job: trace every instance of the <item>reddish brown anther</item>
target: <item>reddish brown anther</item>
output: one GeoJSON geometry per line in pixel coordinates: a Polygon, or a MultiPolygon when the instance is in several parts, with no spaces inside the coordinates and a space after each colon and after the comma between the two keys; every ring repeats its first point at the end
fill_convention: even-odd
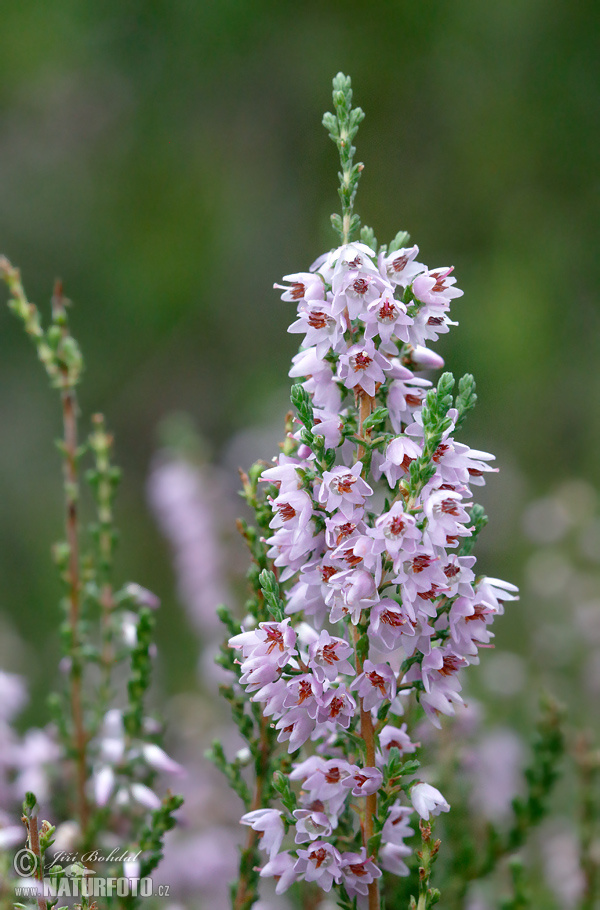
{"type": "Polygon", "coordinates": [[[386,683],[384,678],[375,671],[371,671],[366,673],[366,675],[369,679],[374,687],[378,688],[384,698],[387,694],[386,683]]]}
{"type": "Polygon", "coordinates": [[[295,282],[290,288],[290,292],[292,300],[297,300],[302,299],[305,295],[305,285],[300,282],[295,282]]]}
{"type": "Polygon", "coordinates": [[[429,567],[432,561],[432,557],[423,554],[414,558],[412,562],[413,572],[417,574],[429,567]]]}
{"type": "Polygon", "coordinates": [[[277,510],[283,521],[288,521],[294,518],[297,514],[295,509],[288,503],[284,503],[279,506],[277,510]]]}
{"type": "Polygon", "coordinates": [[[381,615],[380,620],[384,623],[395,628],[399,627],[405,624],[405,619],[401,616],[395,613],[388,611],[384,611],[381,615]]]}
{"type": "Polygon", "coordinates": [[[389,525],[389,529],[390,533],[394,536],[399,536],[405,528],[405,523],[403,519],[397,516],[392,519],[389,525]]]}
{"type": "Polygon", "coordinates": [[[335,643],[330,643],[325,645],[322,649],[322,660],[326,663],[332,665],[339,660],[337,654],[335,653],[336,645],[335,643]]]}
{"type": "Polygon", "coordinates": [[[418,593],[418,597],[424,600],[433,601],[438,595],[439,597],[440,590],[439,586],[433,583],[431,587],[428,591],[418,593]]]}
{"type": "Polygon", "coordinates": [[[357,372],[364,370],[368,368],[372,362],[372,358],[363,352],[359,352],[350,360],[352,360],[354,371],[357,372]]]}
{"type": "Polygon", "coordinates": [[[344,551],[343,558],[347,565],[353,567],[359,564],[363,561],[362,557],[355,555],[353,549],[349,549],[344,551]]]}
{"type": "Polygon", "coordinates": [[[349,864],[348,867],[353,874],[357,876],[362,876],[367,875],[367,871],[362,863],[360,864],[349,864]]]}
{"type": "Polygon", "coordinates": [[[350,536],[356,529],[356,524],[352,522],[346,522],[338,527],[338,534],[336,540],[338,546],[342,541],[350,536]]]}
{"type": "Polygon", "coordinates": [[[311,311],[309,314],[308,321],[309,325],[313,328],[320,329],[326,328],[328,321],[328,317],[324,312],[320,311],[311,311]]]}
{"type": "Polygon", "coordinates": [[[410,457],[407,455],[405,455],[400,465],[406,473],[410,470],[410,465],[415,459],[410,457]]]}
{"type": "Polygon", "coordinates": [[[458,671],[459,667],[463,666],[464,661],[460,658],[454,655],[445,655],[442,666],[438,672],[443,676],[449,676],[458,671]]]}
{"type": "Polygon", "coordinates": [[[443,500],[441,504],[441,510],[443,513],[458,516],[459,512],[457,507],[456,500],[448,498],[450,499],[443,500]]]}
{"type": "Polygon", "coordinates": [[[297,705],[301,705],[305,701],[312,696],[312,688],[309,681],[305,680],[301,680],[299,684],[299,689],[297,705]]]}
{"type": "Polygon", "coordinates": [[[332,576],[338,572],[338,568],[331,566],[323,566],[318,569],[324,583],[328,583],[332,576]]]}
{"type": "Polygon", "coordinates": [[[356,482],[357,478],[352,474],[348,473],[335,478],[332,480],[331,485],[336,491],[341,494],[350,492],[352,487],[356,482]]]}
{"type": "Polygon", "coordinates": [[[329,853],[322,847],[309,854],[310,859],[315,862],[317,869],[326,859],[329,853]]]}
{"type": "Polygon", "coordinates": [[[449,446],[444,443],[440,443],[433,454],[432,459],[435,463],[439,463],[440,460],[448,450],[449,446]]]}
{"type": "Polygon", "coordinates": [[[329,716],[333,719],[337,717],[340,713],[342,709],[344,704],[343,699],[337,696],[335,696],[332,700],[329,706],[329,716]]]}
{"type": "Polygon", "coordinates": [[[267,626],[265,630],[266,631],[267,639],[270,643],[267,652],[269,655],[277,646],[281,652],[284,650],[283,636],[281,631],[277,627],[271,626],[267,626]]]}
{"type": "Polygon", "coordinates": [[[389,300],[385,300],[378,312],[378,318],[381,320],[391,320],[395,318],[397,310],[393,303],[389,300]]]}

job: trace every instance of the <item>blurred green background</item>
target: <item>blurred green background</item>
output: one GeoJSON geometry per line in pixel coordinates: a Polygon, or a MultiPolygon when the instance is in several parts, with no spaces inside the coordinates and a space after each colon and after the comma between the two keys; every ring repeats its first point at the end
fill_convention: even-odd
{"type": "MultiPolygon", "coordinates": [[[[481,549],[483,570],[522,582],[521,514],[525,503],[571,475],[598,485],[600,423],[598,353],[599,144],[600,61],[595,4],[526,0],[498,4],[467,0],[353,2],[245,0],[11,0],[3,4],[0,34],[0,249],[21,267],[30,298],[46,307],[57,274],[74,304],[72,323],[88,364],[80,398],[84,415],[102,409],[117,436],[117,458],[126,471],[118,515],[123,533],[119,573],[156,590],[165,603],[160,619],[163,685],[173,694],[194,683],[198,648],[175,601],[169,555],[145,504],[144,484],[161,420],[175,410],[190,413],[217,463],[223,462],[233,436],[248,427],[276,422],[284,415],[288,365],[298,339],[285,333],[293,312],[271,288],[285,273],[304,269],[335,242],[328,215],[338,207],[335,151],[319,121],[331,104],[331,77],[340,69],[352,75],[356,101],[367,115],[358,137],[358,158],[366,163],[356,208],[382,242],[407,229],[430,267],[453,264],[465,296],[452,311],[461,323],[439,347],[452,371],[475,373],[480,401],[463,437],[471,445],[497,453],[502,471],[485,493],[492,520],[481,549]]],[[[1,591],[0,660],[7,670],[27,671],[38,694],[48,687],[41,674],[56,654],[56,582],[48,551],[61,523],[59,458],[51,442],[61,426],[57,403],[15,321],[5,310],[0,316],[1,491],[0,564],[1,591]]],[[[498,643],[527,654],[527,605],[523,602],[498,628],[498,643]]]]}

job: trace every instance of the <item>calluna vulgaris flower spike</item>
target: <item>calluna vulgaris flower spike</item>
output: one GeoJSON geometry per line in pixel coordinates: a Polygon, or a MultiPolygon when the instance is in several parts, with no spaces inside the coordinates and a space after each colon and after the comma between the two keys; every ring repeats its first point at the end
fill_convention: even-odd
{"type": "MultiPolygon", "coordinates": [[[[276,878],[278,894],[297,881],[314,882],[325,891],[338,889],[340,906],[378,908],[385,877],[409,875],[411,817],[422,818],[423,844],[429,844],[430,818],[451,808],[437,788],[418,780],[413,728],[420,709],[435,727],[461,703],[460,670],[479,661],[479,648],[490,646],[492,620],[517,593],[513,584],[476,575],[472,545],[486,518],[472,500],[471,487],[482,485],[494,457],[455,441],[454,432],[475,401],[473,377],[463,376],[454,398],[454,376],[444,372],[435,388],[418,370],[444,363],[426,347],[451,327],[450,303],[461,296],[451,267],[428,269],[405,233],[378,250],[372,230],[363,228],[360,241],[350,240],[360,224],[351,210],[362,165],[353,165],[351,143],[363,114],[351,107],[350,79],[340,74],[334,79],[334,113],[323,119],[340,150],[342,215],[332,218],[343,245],[317,259],[308,271],[284,276],[282,299],[297,304],[297,316],[288,331],[304,336],[289,375],[298,381],[291,392],[297,415],[275,465],[244,476],[246,497],[256,508],[258,525],[269,532],[261,541],[253,528],[242,528],[257,563],[251,571],[256,596],[248,602],[249,616],[228,644],[236,653],[240,687],[228,690],[241,730],[245,730],[262,777],[243,817],[263,855],[259,876],[276,878]],[[276,737],[292,757],[267,758],[276,737]],[[253,739],[257,705],[263,716],[260,739],[253,739]],[[263,772],[279,767],[284,773],[265,784],[263,772]],[[258,475],[267,493],[257,493],[258,475]],[[278,793],[281,803],[268,805],[278,793]]],[[[254,899],[248,869],[249,843],[233,906],[250,906],[254,899]]],[[[438,895],[428,889],[429,865],[421,876],[418,908],[428,907],[438,895]]]]}

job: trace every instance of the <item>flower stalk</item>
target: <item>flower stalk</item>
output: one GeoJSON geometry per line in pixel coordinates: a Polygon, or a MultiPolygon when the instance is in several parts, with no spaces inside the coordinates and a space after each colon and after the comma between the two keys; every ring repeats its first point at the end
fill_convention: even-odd
{"type": "Polygon", "coordinates": [[[23,813],[22,820],[26,827],[28,847],[34,858],[33,876],[38,886],[37,901],[38,910],[49,910],[43,890],[44,872],[44,857],[46,844],[49,839],[49,826],[47,822],[42,822],[43,834],[41,839],[38,827],[38,810],[36,798],[32,793],[27,793],[23,805],[23,813]]]}
{"type": "MultiPolygon", "coordinates": [[[[284,276],[282,299],[297,304],[297,317],[288,330],[304,337],[293,363],[292,416],[282,450],[272,466],[255,466],[250,476],[242,475],[245,498],[256,514],[259,532],[241,523],[255,561],[248,575],[255,595],[246,604],[247,617],[237,630],[229,620],[231,653],[223,652],[220,662],[235,672],[235,684],[225,690],[239,727],[255,756],[260,739],[257,712],[268,719],[271,734],[269,766],[278,769],[274,739],[286,745],[291,761],[259,805],[248,797],[242,822],[262,837],[248,841],[266,855],[259,876],[275,878],[279,894],[296,882],[337,892],[340,907],[379,910],[383,875],[410,875],[409,819],[414,811],[424,821],[451,808],[436,787],[412,779],[419,766],[409,725],[421,711],[435,727],[461,703],[459,674],[491,640],[490,622],[517,593],[513,585],[475,575],[470,547],[485,520],[471,501],[471,487],[482,484],[492,456],[456,442],[453,434],[475,401],[473,378],[463,377],[454,396],[455,378],[446,372],[435,387],[417,373],[421,365],[444,365],[425,345],[450,329],[450,302],[461,295],[450,268],[427,269],[404,231],[379,250],[372,230],[363,227],[360,242],[350,240],[361,224],[353,206],[362,166],[354,164],[353,138],[364,113],[352,107],[351,81],[340,73],[334,80],[334,114],[325,114],[324,123],[340,152],[342,213],[331,218],[343,245],[317,259],[308,271],[284,276]]],[[[419,910],[431,907],[439,895],[428,880],[440,844],[431,842],[429,826],[421,829],[419,910]]],[[[241,796],[248,789],[236,766],[219,753],[218,762],[241,796]]],[[[249,873],[244,859],[240,881],[249,873]]]]}
{"type": "Polygon", "coordinates": [[[63,349],[67,351],[67,356],[57,355],[60,382],[63,424],[63,462],[65,505],[65,527],[68,552],[68,566],[66,575],[71,651],[70,673],[71,687],[71,707],[73,734],[73,746],[76,768],[76,779],[77,817],[82,833],[86,832],[89,819],[89,810],[86,792],[86,783],[88,776],[87,748],[88,734],[85,728],[82,699],[82,662],[79,629],[81,606],[81,588],[79,542],[79,518],[78,513],[79,491],[78,462],[81,453],[78,448],[78,404],[75,390],[80,378],[81,361],[69,331],[66,308],[68,304],[63,295],[62,283],[57,279],[52,298],[52,323],[60,332],[63,349]]]}
{"type": "MultiPolygon", "coordinates": [[[[77,389],[81,376],[83,363],[79,348],[69,329],[68,306],[60,281],[55,284],[48,327],[44,327],[37,307],[28,301],[18,271],[6,258],[0,258],[0,274],[10,290],[9,307],[23,324],[54,387],[60,394],[64,433],[57,444],[62,456],[65,511],[65,540],[55,545],[53,553],[66,592],[61,602],[64,618],[61,628],[62,649],[68,671],[67,707],[60,696],[50,696],[63,749],[56,748],[68,769],[73,797],[74,844],[83,852],[117,835],[122,844],[126,837],[143,855],[139,867],[152,870],[161,858],[164,834],[175,823],[173,815],[182,799],[168,793],[162,801],[153,789],[158,771],[175,774],[183,770],[157,744],[161,732],[155,720],[146,717],[145,700],[150,685],[153,648],[154,612],[160,603],[154,594],[133,583],[114,591],[112,579],[113,554],[117,536],[113,518],[113,501],[120,473],[111,463],[112,440],[101,415],[95,415],[88,446],[79,446],[77,389]],[[94,546],[82,555],[81,540],[79,462],[90,449],[96,462],[86,475],[96,502],[97,521],[89,528],[94,546]],[[111,707],[117,693],[111,690],[115,665],[130,664],[122,686],[127,692],[126,709],[111,707]],[[101,682],[92,702],[89,685],[97,685],[98,675],[101,682]]],[[[132,909],[140,896],[129,895],[125,906],[132,909]]],[[[36,821],[29,821],[34,844],[36,840],[36,821]]]]}
{"type": "Polygon", "coordinates": [[[50,326],[44,332],[38,308],[27,300],[19,272],[5,257],[0,257],[0,273],[11,293],[9,307],[22,322],[26,332],[30,335],[53,386],[60,391],[62,405],[63,437],[60,447],[63,459],[66,546],[62,554],[64,565],[63,579],[66,587],[66,610],[70,689],[71,738],[70,751],[74,761],[76,814],[81,831],[85,832],[90,817],[86,793],[86,782],[88,775],[87,747],[88,733],[85,728],[82,694],[82,660],[80,648],[81,580],[80,575],[78,504],[79,495],[78,464],[81,452],[78,446],[76,388],[81,377],[82,360],[77,343],[69,331],[67,305],[60,280],[56,282],[52,299],[52,318],[50,326]]]}

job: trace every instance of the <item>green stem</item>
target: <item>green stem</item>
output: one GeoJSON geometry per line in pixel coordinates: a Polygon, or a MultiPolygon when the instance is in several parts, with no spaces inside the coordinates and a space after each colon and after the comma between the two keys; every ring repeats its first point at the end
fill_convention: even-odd
{"type": "Polygon", "coordinates": [[[333,81],[333,102],[336,114],[326,113],[323,118],[323,125],[328,129],[330,137],[338,148],[341,168],[339,193],[342,205],[342,215],[332,215],[332,223],[343,244],[347,244],[360,226],[360,219],[353,213],[354,203],[360,176],[364,165],[353,163],[355,148],[352,143],[364,114],[360,108],[352,108],[352,98],[351,79],[339,72],[333,81]]]}

